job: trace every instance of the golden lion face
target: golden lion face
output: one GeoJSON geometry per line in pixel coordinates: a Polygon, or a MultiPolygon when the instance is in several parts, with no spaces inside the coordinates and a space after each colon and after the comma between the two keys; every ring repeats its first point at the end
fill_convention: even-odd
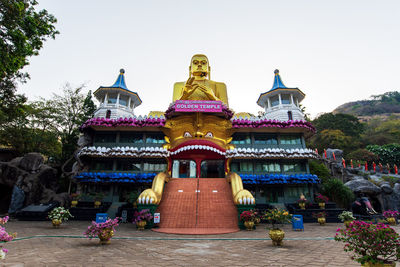
{"type": "Polygon", "coordinates": [[[163,147],[168,149],[173,150],[187,146],[191,146],[198,145],[211,147],[224,152],[226,150],[233,146],[229,144],[231,141],[231,122],[227,119],[201,113],[192,113],[169,119],[167,121],[163,130],[167,137],[166,138],[167,143],[163,147]]]}

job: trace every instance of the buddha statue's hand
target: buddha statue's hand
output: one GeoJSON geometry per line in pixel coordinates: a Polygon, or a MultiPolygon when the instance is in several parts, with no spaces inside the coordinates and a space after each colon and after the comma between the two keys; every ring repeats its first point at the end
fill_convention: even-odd
{"type": "Polygon", "coordinates": [[[193,86],[193,82],[195,78],[193,77],[192,77],[188,79],[183,88],[182,93],[182,97],[181,95],[180,99],[187,99],[191,94],[192,96],[193,92],[198,88],[194,87],[193,86]]]}
{"type": "Polygon", "coordinates": [[[255,204],[255,200],[251,193],[247,190],[245,189],[241,189],[234,197],[234,202],[235,204],[246,205],[255,204]]]}
{"type": "Polygon", "coordinates": [[[147,189],[141,193],[138,198],[138,200],[137,200],[139,204],[159,204],[160,200],[160,199],[157,195],[153,190],[154,189],[147,189]]]}

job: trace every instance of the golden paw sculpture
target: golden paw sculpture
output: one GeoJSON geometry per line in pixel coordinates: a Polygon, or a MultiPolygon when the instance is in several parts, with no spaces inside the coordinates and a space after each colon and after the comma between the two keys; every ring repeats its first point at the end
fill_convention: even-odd
{"type": "Polygon", "coordinates": [[[255,204],[255,199],[249,191],[243,188],[243,185],[241,177],[238,174],[231,172],[226,176],[227,180],[231,183],[232,192],[235,205],[248,205],[255,204]]]}
{"type": "Polygon", "coordinates": [[[157,174],[153,180],[152,187],[151,189],[147,189],[140,194],[137,201],[140,204],[159,204],[161,200],[165,182],[168,182],[170,178],[169,174],[165,172],[160,172],[162,173],[157,174]]]}

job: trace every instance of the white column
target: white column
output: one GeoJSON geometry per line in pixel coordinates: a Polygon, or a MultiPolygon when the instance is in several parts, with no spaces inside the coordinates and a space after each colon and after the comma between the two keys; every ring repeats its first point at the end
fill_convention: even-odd
{"type": "Polygon", "coordinates": [[[297,107],[299,107],[299,105],[298,98],[296,98],[297,107]]]}
{"type": "Polygon", "coordinates": [[[293,97],[293,94],[290,94],[291,99],[291,103],[293,107],[295,105],[293,97]]]}
{"type": "Polygon", "coordinates": [[[120,93],[118,93],[117,96],[116,107],[119,107],[119,105],[120,93]]]}
{"type": "Polygon", "coordinates": [[[279,106],[282,107],[282,105],[281,94],[278,94],[279,100],[279,106]]]}
{"type": "MultiPolygon", "coordinates": [[[[268,96],[267,100],[268,106],[268,110],[272,109],[271,108],[270,98],[268,96]]],[[[267,112],[267,109],[266,110],[267,112]]]]}
{"type": "MultiPolygon", "coordinates": [[[[128,106],[127,105],[128,110],[132,108],[130,108],[131,101],[131,97],[129,97],[128,106]]],[[[133,107],[132,110],[133,112],[133,107]]]]}
{"type": "Polygon", "coordinates": [[[108,100],[108,92],[106,92],[104,100],[104,104],[106,107],[108,100]]]}

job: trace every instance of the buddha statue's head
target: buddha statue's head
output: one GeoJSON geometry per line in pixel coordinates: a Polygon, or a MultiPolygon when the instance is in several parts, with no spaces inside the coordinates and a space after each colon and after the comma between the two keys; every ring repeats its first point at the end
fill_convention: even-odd
{"type": "Polygon", "coordinates": [[[190,73],[190,76],[200,77],[204,78],[208,76],[208,80],[209,79],[210,73],[210,68],[208,59],[205,55],[199,54],[197,54],[192,57],[191,62],[189,69],[190,73]]]}

